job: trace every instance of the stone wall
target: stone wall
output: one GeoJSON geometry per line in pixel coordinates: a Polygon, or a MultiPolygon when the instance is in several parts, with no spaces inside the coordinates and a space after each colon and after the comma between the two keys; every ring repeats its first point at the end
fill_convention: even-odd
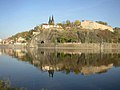
{"type": "Polygon", "coordinates": [[[38,48],[47,48],[51,49],[49,48],[55,49],[53,48],[60,49],[99,49],[97,50],[102,49],[100,50],[109,49],[120,49],[120,44],[118,43],[80,43],[82,44],[78,43],[55,43],[57,44],[53,43],[47,44],[48,43],[44,44],[41,45],[40,43],[38,46],[38,48]]]}

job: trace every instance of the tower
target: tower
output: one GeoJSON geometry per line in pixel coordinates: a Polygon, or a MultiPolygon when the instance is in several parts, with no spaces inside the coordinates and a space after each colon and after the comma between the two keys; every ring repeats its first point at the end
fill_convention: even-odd
{"type": "Polygon", "coordinates": [[[48,23],[50,25],[54,25],[54,18],[52,14],[52,18],[50,15],[48,23]]]}
{"type": "Polygon", "coordinates": [[[50,25],[51,23],[51,15],[49,18],[48,24],[50,25]]]}
{"type": "Polygon", "coordinates": [[[54,25],[54,18],[52,14],[52,19],[51,24],[54,25]]]}

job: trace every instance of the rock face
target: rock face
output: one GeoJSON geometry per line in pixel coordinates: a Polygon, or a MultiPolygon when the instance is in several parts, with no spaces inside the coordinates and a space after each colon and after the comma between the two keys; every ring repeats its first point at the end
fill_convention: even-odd
{"type": "Polygon", "coordinates": [[[40,30],[40,33],[37,35],[35,35],[33,36],[29,46],[31,47],[35,47],[42,46],[42,45],[52,43],[52,41],[55,37],[55,35],[57,31],[58,30],[40,30]]]}
{"type": "Polygon", "coordinates": [[[89,20],[84,20],[86,21],[81,22],[81,27],[84,29],[88,29],[92,30],[95,29],[106,30],[106,29],[112,32],[114,32],[113,28],[110,26],[100,24],[89,20]]]}
{"type": "Polygon", "coordinates": [[[48,25],[48,24],[44,26],[43,24],[42,28],[38,28],[38,30],[39,34],[33,36],[31,41],[29,45],[31,47],[38,47],[47,45],[46,48],[47,46],[51,47],[50,44],[54,45],[54,46],[58,43],[74,43],[72,42],[77,43],[97,43],[104,42],[111,43],[113,41],[117,41],[117,37],[118,36],[116,36],[111,32],[114,32],[113,28],[109,26],[100,24],[98,23],[86,20],[86,21],[81,22],[81,28],[75,28],[71,27],[71,29],[66,29],[64,30],[58,26],[58,27],[54,25],[48,25]],[[112,37],[116,37],[116,38],[114,38],[112,37]]]}

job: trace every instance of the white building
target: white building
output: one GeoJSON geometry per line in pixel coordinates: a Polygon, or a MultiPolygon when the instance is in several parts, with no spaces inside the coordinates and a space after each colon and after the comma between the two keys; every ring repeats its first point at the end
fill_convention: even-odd
{"type": "Polygon", "coordinates": [[[54,29],[52,28],[60,29],[64,29],[59,25],[52,25],[46,24],[42,24],[41,27],[43,29],[54,29]]]}
{"type": "Polygon", "coordinates": [[[19,37],[17,40],[17,42],[22,42],[26,41],[25,38],[19,37]]]}
{"type": "Polygon", "coordinates": [[[37,35],[41,32],[33,32],[33,35],[37,35]]]}
{"type": "Polygon", "coordinates": [[[16,43],[13,44],[15,45],[26,45],[27,43],[26,44],[26,39],[22,37],[18,37],[20,38],[17,38],[16,43]]]}

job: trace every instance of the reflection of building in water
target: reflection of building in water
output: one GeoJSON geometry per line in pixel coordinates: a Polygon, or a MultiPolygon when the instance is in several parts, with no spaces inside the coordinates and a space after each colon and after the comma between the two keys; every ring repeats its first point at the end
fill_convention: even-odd
{"type": "Polygon", "coordinates": [[[54,70],[48,70],[49,76],[49,77],[53,77],[54,73],[54,70]]]}
{"type": "MultiPolygon", "coordinates": [[[[94,66],[86,66],[76,68],[81,71],[79,71],[79,72],[85,75],[93,74],[97,73],[101,73],[106,71],[112,68],[113,66],[113,64],[110,64],[108,65],[94,66]]],[[[49,76],[53,76],[55,70],[56,71],[61,71],[63,68],[63,66],[57,65],[56,67],[54,66],[42,66],[41,70],[42,69],[44,71],[48,71],[49,75],[49,76]]],[[[72,68],[71,66],[69,69],[72,68]]]]}
{"type": "Polygon", "coordinates": [[[79,54],[80,56],[81,52],[71,52],[67,51],[63,53],[66,54],[79,54]]]}
{"type": "Polygon", "coordinates": [[[113,64],[110,64],[106,66],[104,65],[102,65],[98,67],[99,66],[90,66],[86,67],[88,66],[82,67],[81,73],[85,75],[93,74],[102,72],[107,71],[107,70],[112,68],[113,66],[113,64]]]}
{"type": "Polygon", "coordinates": [[[26,52],[24,51],[19,50],[21,49],[17,49],[16,52],[17,56],[20,58],[26,55],[26,52]]]}
{"type": "Polygon", "coordinates": [[[59,66],[56,66],[52,65],[54,66],[49,65],[51,66],[47,65],[46,66],[42,66],[41,69],[41,70],[46,71],[48,71],[49,75],[49,77],[53,77],[54,73],[54,71],[60,71],[61,70],[59,66]]]}
{"type": "Polygon", "coordinates": [[[24,57],[26,57],[26,55],[27,51],[24,49],[11,49],[7,48],[9,49],[0,49],[1,54],[7,54],[11,56],[16,57],[20,59],[24,57]]]}
{"type": "Polygon", "coordinates": [[[47,66],[42,66],[42,70],[45,71],[51,70],[58,71],[61,69],[57,66],[51,66],[45,65],[47,66]]]}

